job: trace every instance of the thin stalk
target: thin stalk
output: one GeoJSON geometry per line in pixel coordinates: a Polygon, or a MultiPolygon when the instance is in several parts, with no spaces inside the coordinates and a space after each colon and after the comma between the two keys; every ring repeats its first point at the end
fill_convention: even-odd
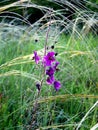
{"type": "MultiPolygon", "coordinates": [[[[39,89],[36,97],[36,100],[34,105],[32,114],[33,116],[32,115],[32,120],[30,125],[29,130],[32,129],[32,126],[35,125],[36,119],[36,114],[39,104],[38,103],[38,99],[40,95],[42,86],[43,84],[44,79],[46,70],[46,67],[44,66],[43,74],[42,75],[42,79],[40,83],[40,91],[39,89]]],[[[51,17],[50,15],[50,20],[46,34],[46,40],[44,46],[44,57],[46,55],[47,51],[47,46],[49,34],[51,22],[51,17]]],[[[51,13],[50,11],[49,14],[51,13]]]]}

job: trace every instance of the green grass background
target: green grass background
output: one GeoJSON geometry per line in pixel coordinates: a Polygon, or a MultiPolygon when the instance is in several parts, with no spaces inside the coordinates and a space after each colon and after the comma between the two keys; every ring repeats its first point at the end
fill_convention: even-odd
{"type": "MultiPolygon", "coordinates": [[[[41,79],[42,67],[39,65],[37,66],[32,59],[34,49],[37,50],[40,55],[44,47],[45,37],[44,31],[42,33],[37,35],[38,41],[37,43],[35,42],[36,36],[33,34],[29,36],[25,34],[21,34],[18,38],[16,33],[1,33],[0,40],[0,130],[27,130],[27,129],[31,122],[33,115],[35,116],[35,121],[33,121],[32,130],[40,129],[45,130],[73,130],[77,125],[82,118],[98,99],[98,44],[97,46],[98,37],[91,34],[86,37],[77,37],[73,35],[63,35],[65,34],[60,35],[55,46],[54,51],[58,53],[57,59],[60,63],[59,68],[60,69],[56,74],[57,79],[61,81],[62,87],[58,92],[55,92],[54,87],[43,84],[40,96],[38,98],[38,107],[35,113],[33,113],[33,108],[36,101],[37,95],[37,91],[35,86],[36,82],[41,79]]],[[[98,119],[98,108],[96,107],[88,116],[81,126],[81,130],[88,130],[97,123],[98,119]]],[[[48,40],[48,45],[51,46],[55,41],[56,37],[51,37],[51,34],[48,40]]]]}

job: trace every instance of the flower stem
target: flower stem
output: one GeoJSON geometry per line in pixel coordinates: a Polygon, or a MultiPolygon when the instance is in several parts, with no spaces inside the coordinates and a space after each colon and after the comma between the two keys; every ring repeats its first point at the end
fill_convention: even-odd
{"type": "Polygon", "coordinates": [[[49,23],[48,24],[48,28],[46,34],[46,38],[44,50],[44,54],[45,56],[47,52],[46,49],[47,51],[47,46],[49,34],[51,22],[51,11],[49,11],[50,19],[49,23]]]}

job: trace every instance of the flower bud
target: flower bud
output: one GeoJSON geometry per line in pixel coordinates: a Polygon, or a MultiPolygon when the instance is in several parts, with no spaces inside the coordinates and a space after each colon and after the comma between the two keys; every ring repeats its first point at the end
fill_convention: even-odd
{"type": "Polygon", "coordinates": [[[57,54],[59,53],[55,53],[55,56],[59,55],[57,54]]]}
{"type": "Polygon", "coordinates": [[[54,45],[53,46],[52,44],[51,49],[54,49],[54,45]]]}
{"type": "Polygon", "coordinates": [[[39,92],[41,88],[41,87],[39,83],[36,83],[36,87],[38,90],[39,92]]]}
{"type": "Polygon", "coordinates": [[[38,41],[38,39],[35,39],[36,44],[38,41]]]}

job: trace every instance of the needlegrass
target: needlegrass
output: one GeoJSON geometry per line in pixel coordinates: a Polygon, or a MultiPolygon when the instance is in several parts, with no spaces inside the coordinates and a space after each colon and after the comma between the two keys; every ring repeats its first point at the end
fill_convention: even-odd
{"type": "MultiPolygon", "coordinates": [[[[70,129],[70,130],[74,129],[85,114],[90,108],[98,99],[98,58],[97,60],[98,55],[98,51],[97,44],[98,38],[91,34],[85,39],[74,37],[70,37],[70,35],[66,35],[62,34],[58,40],[54,50],[58,53],[57,58],[60,63],[59,70],[56,75],[57,79],[61,81],[62,87],[58,92],[55,92],[54,87],[43,84],[40,96],[38,99],[38,108],[36,112],[35,124],[34,124],[32,129],[48,129],[52,130],[54,129],[58,130],[63,129],[70,129]]],[[[36,65],[32,59],[33,53],[34,50],[38,50],[39,53],[42,54],[44,40],[42,39],[36,43],[33,38],[26,41],[20,37],[15,39],[11,37],[7,40],[1,37],[0,48],[0,103],[0,129],[10,130],[19,129],[17,130],[25,129],[29,126],[32,118],[32,112],[34,103],[35,103],[37,91],[35,86],[36,82],[40,80],[41,76],[41,71],[42,69],[40,65],[36,66],[36,65]]],[[[98,110],[96,107],[89,115],[81,127],[81,130],[85,129],[89,129],[97,123],[98,114],[98,110]]]]}
{"type": "MultiPolygon", "coordinates": [[[[0,24],[0,130],[65,130],[78,130],[78,126],[82,130],[88,130],[98,123],[98,118],[98,65],[98,42],[97,31],[98,15],[96,12],[92,11],[80,3],[73,4],[66,0],[65,2],[63,1],[53,0],[54,3],[62,6],[64,9],[59,10],[54,10],[45,6],[37,5],[26,0],[22,0],[5,6],[0,8],[0,13],[2,14],[0,24]],[[47,44],[50,50],[58,53],[57,59],[60,63],[59,67],[59,71],[55,75],[56,79],[60,81],[62,86],[60,90],[56,92],[53,86],[46,85],[45,78],[44,80],[39,97],[37,96],[38,92],[36,87],[36,83],[41,81],[41,79],[47,77],[43,77],[43,66],[39,64],[37,66],[32,58],[34,53],[35,49],[39,55],[43,56],[44,49],[44,45],[47,39],[47,44]],[[18,9],[37,8],[43,12],[43,17],[39,19],[39,20],[32,24],[25,18],[17,13],[13,12],[15,6],[18,9]],[[64,16],[64,11],[66,14],[68,10],[65,9],[66,5],[71,8],[72,12],[72,20],[69,19],[70,16],[64,16]],[[10,17],[4,16],[3,11],[5,13],[7,9],[10,9],[10,17]],[[54,46],[54,50],[50,49],[52,44],[54,46]],[[46,38],[47,32],[49,28],[48,38],[46,38]],[[37,104],[37,108],[35,109],[36,104],[37,104]]],[[[84,3],[94,7],[94,4],[89,2],[84,3]]]]}

